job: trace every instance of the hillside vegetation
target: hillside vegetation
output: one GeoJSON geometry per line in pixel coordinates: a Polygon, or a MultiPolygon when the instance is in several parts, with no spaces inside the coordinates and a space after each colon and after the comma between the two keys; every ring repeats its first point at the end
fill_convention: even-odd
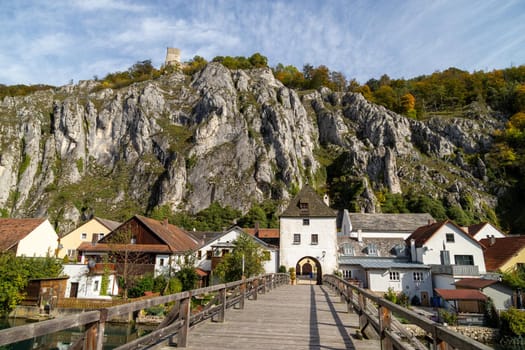
{"type": "Polygon", "coordinates": [[[471,73],[454,68],[411,79],[392,79],[385,75],[362,84],[324,66],[305,65],[302,69],[281,64],[269,69],[266,57],[257,53],[249,57],[217,56],[210,62],[198,56],[180,66],[154,68],[150,60],[138,62],[128,69],[73,86],[57,88],[48,86],[0,86],[0,105],[3,163],[12,162],[6,192],[0,194],[0,207],[4,216],[40,215],[47,213],[59,226],[95,215],[122,220],[135,212],[165,218],[181,226],[205,230],[220,229],[234,222],[249,226],[257,222],[269,227],[277,226],[276,216],[289,198],[307,181],[331,196],[333,208],[360,211],[405,212],[429,212],[437,219],[451,218],[463,226],[486,219],[515,234],[525,230],[524,180],[525,170],[525,66],[471,73]],[[19,139],[15,130],[27,130],[19,139]],[[368,102],[355,96],[362,95],[368,102]]]}

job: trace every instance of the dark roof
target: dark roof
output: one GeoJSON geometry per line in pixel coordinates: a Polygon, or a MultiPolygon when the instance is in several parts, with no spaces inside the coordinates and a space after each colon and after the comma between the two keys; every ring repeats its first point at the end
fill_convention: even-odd
{"type": "Polygon", "coordinates": [[[107,219],[96,217],[94,217],[94,219],[111,231],[115,230],[117,227],[121,225],[121,223],[116,221],[114,221],[107,219]]]}
{"type": "Polygon", "coordinates": [[[468,233],[472,236],[473,236],[479,232],[487,223],[485,222],[486,223],[481,223],[475,224],[468,226],[468,233]]]}
{"type": "Polygon", "coordinates": [[[434,222],[433,218],[430,214],[426,213],[393,214],[373,213],[349,213],[352,229],[355,233],[359,228],[363,231],[374,232],[412,232],[421,226],[428,225],[429,222],[434,222]]]}
{"type": "Polygon", "coordinates": [[[208,231],[192,231],[189,233],[199,241],[201,246],[206,244],[218,238],[223,235],[224,235],[224,232],[208,231]]]}
{"type": "Polygon", "coordinates": [[[482,289],[493,284],[498,283],[498,281],[496,280],[485,279],[475,278],[466,278],[458,280],[454,283],[456,287],[460,287],[470,289],[482,289]]]}
{"type": "Polygon", "coordinates": [[[10,249],[17,244],[30,233],[34,230],[46,220],[45,218],[26,218],[22,219],[9,218],[5,219],[0,219],[0,251],[4,252],[10,249]]]}
{"type": "Polygon", "coordinates": [[[301,190],[291,201],[288,207],[281,215],[281,217],[337,217],[336,211],[328,207],[315,191],[315,190],[308,185],[305,185],[301,190]],[[302,203],[306,204],[307,209],[301,209],[300,204],[302,203]]]}
{"type": "Polygon", "coordinates": [[[491,238],[481,239],[480,242],[486,248],[484,251],[484,258],[487,271],[497,271],[511,258],[520,251],[525,248],[525,236],[509,236],[501,238],[495,238],[493,246],[491,243],[491,238]]]}
{"type": "Polygon", "coordinates": [[[170,224],[166,221],[162,222],[149,218],[138,215],[134,217],[145,225],[155,234],[168,245],[173,252],[182,252],[195,249],[198,245],[198,242],[189,234],[184,230],[174,225],[170,224]]]}
{"type": "Polygon", "coordinates": [[[437,288],[433,290],[435,290],[437,294],[439,294],[443,299],[448,300],[472,300],[485,301],[489,298],[479,291],[475,289],[437,289],[437,288]]]}
{"type": "Polygon", "coordinates": [[[473,238],[459,226],[453,222],[448,220],[444,221],[438,222],[430,224],[420,227],[413,232],[405,241],[409,244],[412,239],[416,240],[415,241],[415,246],[419,247],[423,246],[436,232],[444,226],[450,224],[452,225],[461,232],[465,233],[465,237],[466,237],[479,246],[481,244],[473,238]]]}

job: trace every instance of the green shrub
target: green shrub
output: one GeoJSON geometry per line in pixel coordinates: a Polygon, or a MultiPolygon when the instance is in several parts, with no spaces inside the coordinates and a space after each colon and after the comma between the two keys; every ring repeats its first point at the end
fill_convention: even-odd
{"type": "Polygon", "coordinates": [[[286,266],[282,265],[280,265],[279,268],[278,272],[281,273],[286,273],[287,269],[286,271],[286,266]]]}
{"type": "Polygon", "coordinates": [[[439,312],[439,319],[444,323],[446,323],[450,325],[456,325],[457,323],[457,316],[455,313],[446,311],[445,309],[440,309],[439,312]]]}
{"type": "Polygon", "coordinates": [[[501,312],[500,317],[502,323],[501,330],[502,334],[512,335],[519,336],[525,335],[525,311],[514,308],[510,308],[506,311],[501,312]]]}

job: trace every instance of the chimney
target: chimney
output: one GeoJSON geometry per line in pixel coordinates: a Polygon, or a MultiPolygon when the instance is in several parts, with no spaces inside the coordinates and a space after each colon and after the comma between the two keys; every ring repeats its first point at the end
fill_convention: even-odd
{"type": "Polygon", "coordinates": [[[428,219],[427,224],[430,225],[434,223],[435,222],[431,219],[428,219]]]}
{"type": "Polygon", "coordinates": [[[323,198],[323,201],[326,205],[327,206],[329,207],[330,206],[330,202],[328,194],[325,194],[323,198]]]}
{"type": "Polygon", "coordinates": [[[168,220],[169,219],[165,218],[162,223],[162,225],[167,227],[168,225],[168,220]]]}
{"type": "Polygon", "coordinates": [[[259,221],[256,221],[255,223],[254,236],[257,237],[259,236],[259,221]]]}
{"type": "Polygon", "coordinates": [[[496,243],[496,239],[494,235],[491,235],[490,238],[490,246],[492,246],[496,243]]]}
{"type": "Polygon", "coordinates": [[[357,238],[358,242],[362,242],[363,241],[362,236],[362,231],[363,230],[359,229],[357,231],[357,238]]]}
{"type": "Polygon", "coordinates": [[[94,233],[92,236],[92,242],[91,240],[92,246],[96,246],[97,242],[98,242],[99,236],[97,233],[94,233]]]}

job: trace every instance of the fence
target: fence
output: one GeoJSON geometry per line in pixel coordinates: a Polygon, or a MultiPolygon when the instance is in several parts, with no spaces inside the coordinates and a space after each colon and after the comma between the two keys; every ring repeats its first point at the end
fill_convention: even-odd
{"type": "Polygon", "coordinates": [[[267,274],[248,279],[184,292],[130,303],[72,315],[32,324],[0,330],[0,346],[10,344],[32,338],[54,333],[69,328],[84,326],[86,331],[78,341],[71,345],[69,349],[102,350],[103,346],[105,323],[122,315],[127,315],[136,311],[163,304],[173,303],[172,307],[156,330],[146,335],[119,347],[115,350],[136,349],[155,343],[174,340],[178,347],[186,347],[190,326],[211,318],[215,317],[217,322],[224,322],[227,309],[236,305],[240,309],[244,308],[245,299],[257,300],[258,294],[266,292],[278,286],[289,283],[289,274],[267,274]],[[192,310],[191,303],[200,305],[192,310]]]}
{"type": "Polygon", "coordinates": [[[428,348],[422,341],[411,334],[392,314],[405,319],[424,330],[430,342],[430,348],[443,350],[456,348],[463,350],[493,350],[492,348],[463,335],[448,329],[444,326],[428,319],[404,307],[398,305],[345,281],[335,275],[325,275],[323,281],[340,295],[341,301],[345,301],[349,312],[356,311],[359,315],[360,330],[363,330],[371,324],[380,338],[382,350],[401,349],[417,349],[424,350],[428,348]]]}

